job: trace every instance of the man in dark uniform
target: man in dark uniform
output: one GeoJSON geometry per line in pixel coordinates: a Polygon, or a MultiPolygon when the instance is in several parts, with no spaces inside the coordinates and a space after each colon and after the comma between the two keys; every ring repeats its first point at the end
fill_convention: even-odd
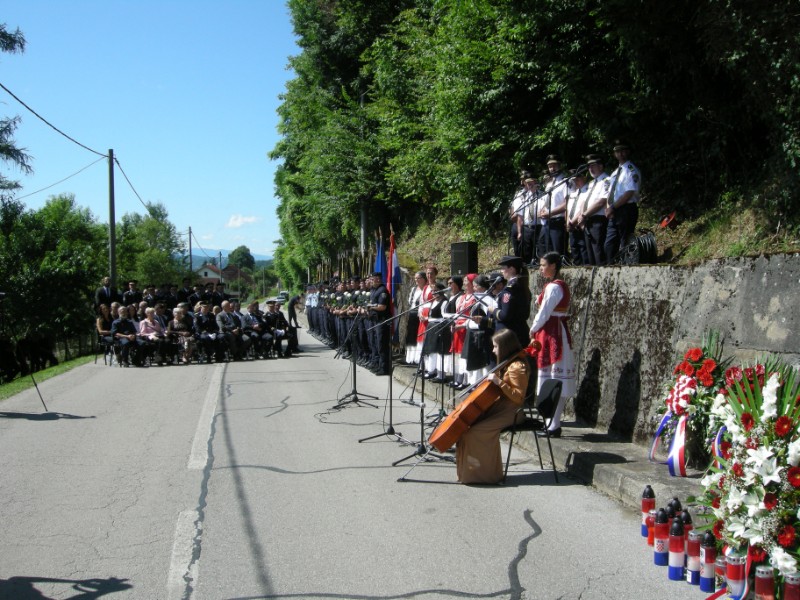
{"type": "Polygon", "coordinates": [[[530,341],[528,321],[531,305],[531,295],[527,273],[524,269],[521,257],[505,256],[499,262],[503,276],[507,282],[505,286],[496,297],[497,308],[486,319],[486,327],[493,328],[497,333],[503,329],[510,329],[515,333],[522,347],[526,347],[530,341]]]}
{"type": "Polygon", "coordinates": [[[289,301],[287,306],[288,314],[288,318],[289,324],[297,328],[301,328],[300,327],[297,321],[297,312],[296,312],[298,304],[302,304],[303,299],[305,298],[305,294],[301,294],[293,296],[289,301]]]}
{"type": "Polygon", "coordinates": [[[137,288],[138,283],[137,280],[132,280],[128,282],[128,290],[125,291],[122,296],[122,303],[127,306],[133,304],[137,306],[137,309],[139,304],[142,300],[142,294],[137,288]]]}
{"type": "Polygon", "coordinates": [[[387,289],[383,284],[381,272],[374,272],[372,278],[372,288],[368,305],[370,320],[374,328],[370,331],[370,335],[372,354],[371,364],[375,365],[372,371],[377,375],[388,375],[391,369],[390,336],[389,320],[391,316],[390,305],[390,296],[387,289]]]}
{"type": "Polygon", "coordinates": [[[182,279],[182,287],[177,292],[177,303],[187,302],[193,291],[191,287],[191,283],[190,278],[187,277],[182,279]]]}

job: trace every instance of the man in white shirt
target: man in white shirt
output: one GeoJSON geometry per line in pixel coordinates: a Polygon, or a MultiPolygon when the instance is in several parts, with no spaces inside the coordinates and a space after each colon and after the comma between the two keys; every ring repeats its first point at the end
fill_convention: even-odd
{"type": "Polygon", "coordinates": [[[547,157],[547,167],[550,180],[546,186],[540,204],[538,215],[543,220],[542,234],[538,243],[539,257],[550,251],[556,251],[562,256],[565,252],[565,243],[566,231],[565,218],[567,186],[564,182],[565,178],[561,171],[561,161],[557,156],[552,154],[547,157]]]}
{"type": "Polygon", "coordinates": [[[588,185],[588,195],[583,206],[579,208],[580,214],[577,221],[583,228],[587,253],[590,265],[605,265],[605,255],[604,248],[608,221],[605,215],[606,202],[604,196],[604,183],[608,176],[604,169],[604,159],[598,154],[589,154],[585,158],[592,180],[588,185]]]}
{"type": "Polygon", "coordinates": [[[575,171],[572,175],[567,199],[566,226],[569,236],[570,256],[573,265],[583,265],[590,264],[589,259],[585,245],[584,234],[579,222],[580,212],[588,198],[587,170],[585,168],[575,171]]]}
{"type": "Polygon", "coordinates": [[[606,264],[612,264],[616,256],[629,241],[629,237],[633,235],[638,219],[638,202],[640,198],[639,192],[641,183],[641,176],[638,169],[629,159],[630,147],[625,141],[616,140],[613,147],[615,157],[618,161],[619,165],[606,181],[604,186],[606,205],[605,214],[608,219],[608,225],[604,250],[606,257],[606,264]]]}

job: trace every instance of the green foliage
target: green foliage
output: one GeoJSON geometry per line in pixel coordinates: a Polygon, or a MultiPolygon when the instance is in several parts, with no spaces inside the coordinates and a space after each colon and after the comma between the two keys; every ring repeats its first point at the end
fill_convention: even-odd
{"type": "Polygon", "coordinates": [[[126,213],[116,227],[118,269],[121,281],[136,279],[143,285],[180,281],[183,273],[181,261],[178,255],[184,251],[184,247],[175,227],[168,219],[168,212],[162,203],[147,203],[148,214],[143,216],[136,213],[126,213]]]}
{"type": "Polygon", "coordinates": [[[228,263],[235,265],[240,268],[244,268],[252,271],[255,267],[255,260],[247,246],[242,245],[233,250],[228,256],[228,263]]]}
{"type": "MultiPolygon", "coordinates": [[[[782,228],[797,231],[800,137],[797,94],[800,83],[800,28],[793,3],[758,4],[748,0],[679,0],[659,11],[643,0],[472,0],[407,0],[403,1],[289,0],[302,53],[289,61],[297,76],[287,86],[280,109],[282,138],[271,156],[281,161],[276,178],[282,241],[276,260],[281,277],[301,280],[306,266],[313,267],[357,245],[362,207],[367,213],[367,231],[414,229],[433,217],[445,217],[465,233],[500,232],[519,168],[542,169],[545,155],[558,152],[573,167],[589,152],[601,152],[610,162],[612,139],[626,136],[635,148],[634,160],[645,175],[644,203],[663,213],[673,208],[690,218],[714,210],[720,196],[734,188],[764,222],[766,231],[782,228]]],[[[751,244],[731,244],[731,252],[747,252],[751,244]]]]}
{"type": "Polygon", "coordinates": [[[13,216],[13,223],[0,239],[0,278],[10,296],[4,307],[6,323],[13,323],[16,331],[8,332],[23,336],[33,331],[67,337],[87,331],[93,321],[90,299],[104,272],[104,263],[106,232],[87,209],[77,207],[73,195],[51,197],[39,211],[25,211],[13,203],[4,203],[0,211],[0,221],[6,222],[9,211],[13,216]]]}

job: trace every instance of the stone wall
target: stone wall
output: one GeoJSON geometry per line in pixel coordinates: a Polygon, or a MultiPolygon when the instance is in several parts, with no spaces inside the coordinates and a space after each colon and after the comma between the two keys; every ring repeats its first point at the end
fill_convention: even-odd
{"type": "Polygon", "coordinates": [[[715,260],[693,267],[649,266],[565,269],[564,276],[571,288],[573,299],[571,325],[579,373],[579,391],[572,408],[583,421],[635,442],[646,443],[653,432],[653,418],[666,395],[666,387],[677,359],[691,346],[700,345],[704,333],[711,329],[719,331],[725,345],[725,354],[748,362],[768,353],[780,355],[792,364],[800,364],[800,255],[775,255],[770,257],[715,260]]]}
{"type": "MultiPolygon", "coordinates": [[[[705,331],[719,330],[725,345],[725,353],[743,361],[750,361],[767,353],[780,355],[792,364],[800,366],[800,255],[775,255],[768,257],[714,260],[692,267],[650,266],[588,268],[566,268],[563,275],[573,293],[570,323],[578,368],[579,388],[576,398],[568,405],[567,412],[587,423],[621,438],[643,444],[648,443],[654,427],[653,419],[666,394],[666,387],[678,358],[691,346],[700,345],[705,331]]],[[[541,283],[535,274],[532,279],[534,297],[540,292],[541,283]]],[[[407,299],[409,287],[407,282],[402,294],[407,299]]]]}

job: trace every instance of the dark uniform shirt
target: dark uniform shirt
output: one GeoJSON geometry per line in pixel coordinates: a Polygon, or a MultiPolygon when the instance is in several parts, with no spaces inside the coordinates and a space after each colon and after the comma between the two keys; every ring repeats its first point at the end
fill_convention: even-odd
{"type": "Polygon", "coordinates": [[[530,314],[531,301],[516,277],[511,279],[497,297],[497,307],[493,313],[489,325],[493,324],[496,332],[506,329],[512,330],[517,336],[522,347],[526,347],[530,341],[528,321],[530,314]]]}

